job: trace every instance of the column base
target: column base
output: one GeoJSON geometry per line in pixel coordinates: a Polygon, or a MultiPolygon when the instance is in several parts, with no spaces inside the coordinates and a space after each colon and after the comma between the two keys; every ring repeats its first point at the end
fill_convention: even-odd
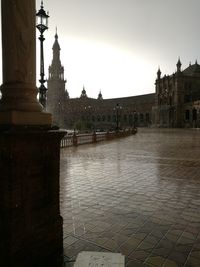
{"type": "Polygon", "coordinates": [[[40,112],[33,112],[9,110],[7,111],[0,111],[0,124],[5,125],[35,125],[39,126],[44,125],[52,125],[52,116],[50,113],[40,112]]]}
{"type": "Polygon", "coordinates": [[[21,128],[17,127],[17,130],[13,129],[7,130],[0,130],[0,232],[0,266],[13,267],[42,267],[46,266],[53,267],[63,267],[63,242],[62,219],[60,215],[59,202],[59,170],[60,148],[60,140],[66,133],[62,131],[50,130],[35,130],[21,128]]]}

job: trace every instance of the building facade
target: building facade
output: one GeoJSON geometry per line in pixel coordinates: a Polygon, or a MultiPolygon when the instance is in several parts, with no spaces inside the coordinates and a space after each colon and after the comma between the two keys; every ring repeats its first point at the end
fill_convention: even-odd
{"type": "Polygon", "coordinates": [[[137,126],[142,127],[152,126],[157,127],[200,127],[200,65],[196,62],[192,64],[182,71],[181,67],[182,63],[179,59],[176,65],[176,72],[170,75],[165,75],[161,78],[161,71],[159,67],[155,84],[155,93],[143,95],[109,99],[103,99],[101,91],[96,99],[88,97],[84,86],[79,98],[70,98],[68,92],[65,88],[66,81],[64,78],[64,68],[61,63],[60,56],[60,46],[58,42],[58,36],[56,32],[53,48],[53,59],[49,71],[47,99],[47,110],[53,114],[54,124],[67,129],[79,129],[83,130],[90,129],[104,129],[104,130],[137,126]]]}
{"type": "Polygon", "coordinates": [[[69,128],[74,128],[83,129],[81,128],[94,129],[113,130],[117,128],[124,128],[136,126],[149,126],[151,123],[151,109],[154,102],[154,94],[148,94],[150,95],[145,95],[133,97],[129,97],[108,99],[103,99],[98,97],[97,99],[90,98],[86,96],[84,98],[81,94],[81,98],[68,99],[65,103],[65,125],[69,128]]]}
{"type": "Polygon", "coordinates": [[[155,83],[156,90],[155,99],[155,105],[152,109],[152,121],[155,126],[162,127],[199,127],[200,95],[200,66],[196,61],[194,65],[190,63],[188,67],[182,71],[181,68],[182,65],[180,59],[179,59],[176,65],[176,72],[171,75],[161,77],[161,73],[160,69],[158,69],[156,82],[155,83]]]}

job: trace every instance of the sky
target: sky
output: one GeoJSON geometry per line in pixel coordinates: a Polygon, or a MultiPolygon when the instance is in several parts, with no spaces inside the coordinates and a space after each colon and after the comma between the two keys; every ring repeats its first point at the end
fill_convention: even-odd
{"type": "MultiPolygon", "coordinates": [[[[58,35],[61,48],[61,62],[65,69],[66,89],[68,90],[70,97],[79,97],[84,86],[89,97],[97,98],[100,89],[104,98],[123,97],[151,93],[155,92],[155,84],[156,74],[159,65],[163,75],[175,72],[178,59],[180,57],[183,69],[187,67],[191,61],[192,65],[196,59],[200,62],[200,33],[199,29],[200,21],[199,16],[200,4],[200,0],[80,0],[44,0],[44,9],[49,12],[49,28],[45,35],[44,49],[45,51],[45,73],[48,78],[48,67],[51,63],[52,57],[52,46],[54,42],[55,29],[57,28],[58,35]]],[[[37,39],[37,81],[39,78],[39,42],[37,39]]],[[[36,10],[40,8],[41,0],[36,0],[36,10]]]]}

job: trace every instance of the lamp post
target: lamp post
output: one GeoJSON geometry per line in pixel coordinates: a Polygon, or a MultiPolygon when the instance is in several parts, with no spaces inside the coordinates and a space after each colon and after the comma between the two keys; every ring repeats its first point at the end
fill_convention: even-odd
{"type": "Polygon", "coordinates": [[[133,113],[133,128],[135,129],[136,128],[137,114],[136,110],[134,110],[133,113]]]}
{"type": "Polygon", "coordinates": [[[45,109],[46,105],[46,95],[47,89],[44,84],[46,81],[44,78],[45,73],[44,72],[44,58],[43,43],[45,39],[43,35],[44,31],[48,29],[48,20],[49,16],[46,12],[43,7],[43,1],[41,1],[41,5],[40,9],[36,14],[36,27],[39,31],[40,33],[40,37],[38,38],[40,41],[40,78],[39,83],[40,81],[39,94],[39,101],[43,106],[45,109]]]}
{"type": "Polygon", "coordinates": [[[85,111],[86,119],[86,125],[85,125],[87,129],[87,130],[91,130],[91,108],[93,108],[89,105],[84,107],[85,111]]]}
{"type": "Polygon", "coordinates": [[[120,103],[117,103],[115,108],[114,109],[116,112],[116,130],[118,133],[119,129],[119,111],[123,108],[118,104],[120,103]]]}

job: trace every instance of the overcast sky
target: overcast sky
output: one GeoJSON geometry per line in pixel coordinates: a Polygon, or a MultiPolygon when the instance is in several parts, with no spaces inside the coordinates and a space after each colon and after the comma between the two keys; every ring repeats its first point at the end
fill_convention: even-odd
{"type": "MultiPolygon", "coordinates": [[[[200,18],[199,14],[200,10],[200,0],[56,0],[44,0],[44,8],[50,15],[48,32],[45,32],[45,74],[48,75],[48,67],[51,62],[52,56],[52,46],[54,41],[55,29],[57,25],[58,31],[59,41],[61,48],[61,60],[65,70],[65,77],[67,81],[66,87],[71,97],[79,97],[84,84],[88,96],[96,98],[101,89],[104,98],[118,97],[142,94],[154,92],[154,84],[158,67],[159,65],[163,74],[170,74],[175,71],[177,62],[179,55],[184,68],[188,67],[190,60],[193,64],[197,58],[200,63],[200,18]]],[[[36,0],[37,11],[40,7],[41,0],[36,0]]]]}

